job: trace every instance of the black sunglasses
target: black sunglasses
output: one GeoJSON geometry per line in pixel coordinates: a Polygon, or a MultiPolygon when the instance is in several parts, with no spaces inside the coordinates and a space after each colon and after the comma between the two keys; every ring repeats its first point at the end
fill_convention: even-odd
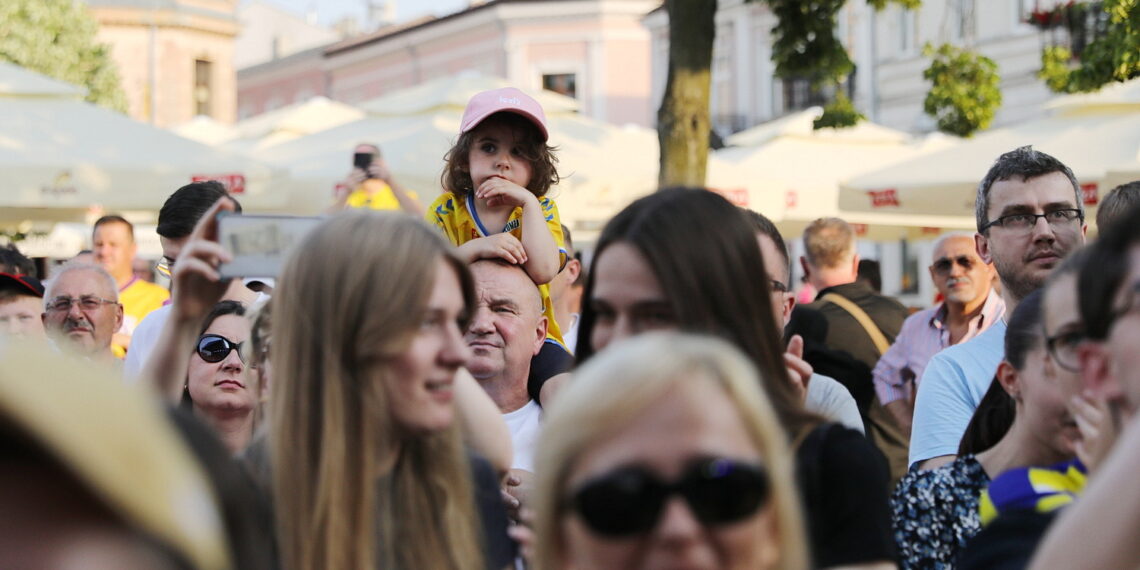
{"type": "Polygon", "coordinates": [[[666,500],[676,493],[682,496],[697,519],[703,524],[711,526],[735,522],[749,517],[768,501],[770,493],[770,480],[767,470],[761,466],[722,458],[700,460],[691,464],[675,482],[665,482],[648,469],[636,466],[624,467],[584,483],[570,496],[570,505],[596,534],[613,537],[626,537],[651,531],[655,527],[666,500]]]}
{"type": "Polygon", "coordinates": [[[245,359],[241,349],[245,343],[236,343],[220,335],[214,334],[205,334],[199,338],[196,348],[196,352],[203,361],[211,363],[216,363],[225,359],[231,351],[238,350],[239,359],[244,363],[245,359]]]}
{"type": "Polygon", "coordinates": [[[934,262],[933,267],[934,271],[939,274],[949,274],[956,262],[959,266],[968,271],[980,261],[968,256],[960,256],[955,258],[943,257],[934,262]]]}

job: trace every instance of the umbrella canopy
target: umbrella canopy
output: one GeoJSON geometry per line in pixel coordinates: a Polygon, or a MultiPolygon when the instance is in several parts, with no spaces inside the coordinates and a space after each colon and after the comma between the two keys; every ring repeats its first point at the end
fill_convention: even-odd
{"type": "Polygon", "coordinates": [[[972,215],[977,185],[998,156],[1018,147],[1028,145],[1054,156],[1070,167],[1081,184],[1089,217],[1095,216],[1095,206],[1099,195],[1111,188],[1105,184],[1108,171],[1114,167],[1136,161],[1140,140],[1140,82],[1134,81],[1096,94],[1063,97],[1047,106],[1053,110],[1052,116],[986,132],[958,146],[927,154],[849,179],[840,190],[839,206],[845,210],[909,216],[918,215],[972,215]]]}
{"type": "MultiPolygon", "coordinates": [[[[469,98],[480,91],[510,86],[504,79],[469,75],[437,80],[361,104],[370,113],[368,117],[294,140],[250,151],[253,157],[288,168],[295,179],[291,182],[292,206],[299,212],[316,213],[330,205],[335,185],[346,177],[352,166],[352,149],[361,142],[378,144],[397,181],[417,193],[425,206],[442,191],[440,176],[444,167],[443,157],[457,137],[462,112],[469,98]]],[[[549,195],[557,201],[564,223],[576,230],[575,238],[589,242],[607,219],[631,201],[657,189],[658,147],[656,131],[636,126],[615,126],[578,115],[574,100],[555,93],[541,92],[534,96],[543,104],[563,181],[549,195]]],[[[733,199],[777,209],[780,200],[754,196],[747,175],[724,161],[713,159],[710,164],[709,183],[733,199]]]]}
{"type": "Polygon", "coordinates": [[[727,142],[735,145],[716,151],[714,155],[748,173],[783,203],[783,212],[775,215],[759,210],[775,221],[782,231],[794,235],[799,233],[814,219],[827,216],[841,217],[861,228],[864,236],[885,239],[896,239],[903,236],[930,236],[932,231],[926,228],[953,229],[970,227],[973,219],[967,216],[924,216],[903,220],[871,213],[846,211],[839,206],[838,199],[840,180],[956,144],[954,140],[946,137],[936,137],[916,141],[908,134],[864,121],[852,128],[814,130],[812,123],[823,111],[816,107],[729,136],[727,142]]]}
{"type": "Polygon", "coordinates": [[[5,191],[0,194],[0,223],[19,223],[26,220],[59,219],[82,221],[90,210],[157,211],[171,191],[197,178],[226,177],[243,202],[253,209],[281,207],[287,197],[273,190],[275,170],[254,160],[213,149],[78,99],[72,94],[64,94],[56,82],[10,64],[0,64],[0,170],[5,174],[5,191]]]}

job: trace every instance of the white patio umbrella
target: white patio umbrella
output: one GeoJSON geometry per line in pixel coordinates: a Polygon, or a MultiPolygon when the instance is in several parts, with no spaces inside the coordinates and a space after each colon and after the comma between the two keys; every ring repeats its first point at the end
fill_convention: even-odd
{"type": "Polygon", "coordinates": [[[932,228],[940,230],[970,227],[973,218],[965,216],[922,216],[903,221],[871,213],[847,211],[839,207],[838,198],[840,180],[957,143],[948,137],[914,140],[909,134],[863,121],[852,128],[813,130],[812,122],[823,112],[816,107],[729,136],[726,142],[733,145],[716,151],[714,155],[746,172],[785,205],[782,214],[772,215],[764,211],[785,234],[797,235],[814,219],[827,216],[841,217],[856,225],[864,237],[894,239],[904,236],[929,236],[932,228]]]}
{"type": "Polygon", "coordinates": [[[1082,186],[1088,217],[1093,218],[1098,197],[1112,187],[1106,184],[1106,175],[1112,168],[1135,161],[1140,144],[1140,83],[1134,81],[1093,94],[1061,97],[1047,106],[1053,113],[1044,118],[985,132],[955,147],[927,154],[852,178],[842,185],[839,203],[841,209],[906,217],[922,215],[972,215],[977,185],[999,155],[1026,144],[1054,156],[1069,166],[1082,186]]]}
{"type": "Polygon", "coordinates": [[[29,220],[84,221],[89,211],[157,211],[170,192],[198,177],[222,177],[240,189],[239,199],[251,209],[270,209],[282,207],[288,197],[276,191],[278,170],[248,158],[210,148],[120,114],[79,100],[82,91],[10,64],[0,63],[0,172],[4,172],[4,191],[0,193],[0,223],[23,224],[29,220]]]}
{"type": "MultiPolygon", "coordinates": [[[[369,112],[369,117],[290,141],[253,150],[250,156],[291,169],[294,179],[291,189],[293,207],[313,214],[330,205],[335,185],[345,178],[351,168],[352,149],[361,142],[377,143],[397,179],[406,187],[417,192],[425,206],[442,192],[440,177],[444,164],[443,157],[457,136],[461,115],[469,97],[480,91],[508,86],[504,79],[466,75],[435,81],[384,96],[359,106],[369,112]]],[[[577,101],[555,93],[543,92],[534,95],[544,106],[551,136],[550,143],[558,148],[559,171],[565,179],[550,195],[558,204],[564,223],[577,230],[574,238],[588,242],[607,219],[631,201],[656,189],[658,148],[656,132],[642,127],[610,125],[576,114],[577,101]]],[[[710,184],[739,199],[750,200],[747,176],[716,158],[710,166],[710,184]]]]}

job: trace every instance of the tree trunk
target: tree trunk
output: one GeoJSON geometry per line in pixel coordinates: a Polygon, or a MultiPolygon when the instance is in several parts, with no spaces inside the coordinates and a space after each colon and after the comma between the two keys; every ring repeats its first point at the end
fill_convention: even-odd
{"type": "Polygon", "coordinates": [[[669,16],[669,61],[666,87],[661,106],[658,111],[658,132],[660,148],[659,186],[663,187],[672,185],[705,186],[710,130],[709,108],[710,90],[710,72],[715,29],[716,0],[666,0],[665,7],[669,16]]]}

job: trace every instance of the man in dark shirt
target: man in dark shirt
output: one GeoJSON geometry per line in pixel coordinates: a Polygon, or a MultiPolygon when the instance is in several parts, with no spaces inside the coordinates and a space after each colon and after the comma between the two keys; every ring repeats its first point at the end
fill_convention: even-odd
{"type": "Polygon", "coordinates": [[[907,309],[895,300],[876,293],[863,283],[857,281],[859,264],[854,231],[848,223],[839,218],[822,218],[814,221],[804,230],[805,255],[800,258],[807,280],[818,292],[816,300],[805,307],[816,312],[826,324],[826,331],[822,337],[822,344],[833,353],[829,358],[820,350],[805,350],[805,359],[815,367],[818,361],[825,370],[828,365],[823,360],[841,358],[846,354],[857,363],[847,375],[845,383],[856,399],[868,427],[867,432],[891,462],[892,484],[906,471],[906,439],[894,418],[884,411],[874,396],[871,372],[880,357],[898,333],[907,315],[907,309]]]}

